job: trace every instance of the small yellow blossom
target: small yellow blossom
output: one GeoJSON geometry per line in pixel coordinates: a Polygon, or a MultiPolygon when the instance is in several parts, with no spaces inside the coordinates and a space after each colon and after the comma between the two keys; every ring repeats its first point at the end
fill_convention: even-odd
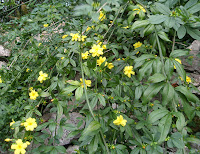
{"type": "Polygon", "coordinates": [[[38,47],[42,45],[42,43],[40,43],[39,42],[38,47]]]}
{"type": "Polygon", "coordinates": [[[79,34],[77,32],[76,34],[70,33],[70,36],[72,36],[72,39],[70,40],[74,41],[78,41],[79,37],[79,34]]]}
{"type": "Polygon", "coordinates": [[[90,30],[91,28],[92,27],[87,27],[86,32],[90,30]]]}
{"type": "Polygon", "coordinates": [[[98,56],[103,55],[103,48],[100,47],[100,45],[93,44],[92,49],[89,50],[90,54],[91,52],[93,57],[97,56],[100,57],[98,56]]]}
{"type": "Polygon", "coordinates": [[[126,124],[127,120],[123,119],[123,116],[121,115],[116,117],[118,118],[112,122],[116,125],[122,125],[124,127],[126,124]]]}
{"type": "Polygon", "coordinates": [[[26,121],[24,122],[24,126],[27,132],[28,131],[33,131],[35,127],[36,129],[37,126],[36,119],[34,118],[30,118],[26,119],[26,121]]]}
{"type": "Polygon", "coordinates": [[[139,54],[139,50],[138,52],[135,54],[139,54]]]}
{"type": "Polygon", "coordinates": [[[108,63],[107,66],[110,70],[111,69],[114,67],[113,63],[108,63]]]}
{"type": "Polygon", "coordinates": [[[99,20],[102,21],[106,19],[106,15],[101,11],[100,10],[99,20]]]}
{"type": "Polygon", "coordinates": [[[135,72],[133,70],[133,66],[125,66],[124,70],[124,74],[127,75],[130,79],[132,73],[133,76],[134,74],[135,76],[135,72]]]}
{"type": "Polygon", "coordinates": [[[145,13],[146,11],[142,6],[138,4],[137,6],[140,8],[134,9],[133,10],[133,11],[137,11],[137,14],[139,14],[141,10],[142,11],[145,13]]]}
{"type": "Polygon", "coordinates": [[[29,94],[31,100],[37,100],[35,99],[39,96],[38,92],[37,92],[34,90],[32,90],[29,94]]]}
{"type": "Polygon", "coordinates": [[[135,49],[141,47],[142,45],[142,43],[140,42],[138,42],[134,44],[133,45],[135,49]]]}
{"type": "MultiPolygon", "coordinates": [[[[192,82],[191,78],[187,76],[186,77],[186,81],[188,84],[192,82]]],[[[179,78],[183,81],[182,77],[179,78]]]]}
{"type": "Polygon", "coordinates": [[[12,141],[12,139],[8,138],[6,138],[5,141],[8,142],[12,141]]]}
{"type": "Polygon", "coordinates": [[[97,65],[100,66],[101,66],[102,63],[106,61],[106,57],[99,57],[99,59],[97,61],[97,65]]]}
{"type": "Polygon", "coordinates": [[[86,41],[84,40],[88,37],[84,35],[83,35],[78,37],[78,41],[86,41]]]}
{"type": "Polygon", "coordinates": [[[29,145],[30,145],[30,142],[26,141],[26,144],[29,145]]]}
{"type": "MultiPolygon", "coordinates": [[[[85,78],[85,84],[87,89],[87,85],[89,87],[91,87],[91,80],[86,80],[85,78]]],[[[80,82],[83,88],[84,86],[83,81],[81,77],[80,80],[82,82],[80,82]]]]}
{"type": "MultiPolygon", "coordinates": [[[[181,64],[182,64],[181,60],[177,58],[174,59],[181,64]]],[[[176,69],[175,65],[174,64],[174,69],[176,69]]]]}
{"type": "Polygon", "coordinates": [[[64,39],[69,35],[64,35],[63,34],[62,39],[64,39]]]}
{"type": "Polygon", "coordinates": [[[87,59],[89,54],[89,52],[87,50],[86,52],[81,54],[82,58],[83,59],[87,59]]]}
{"type": "MultiPolygon", "coordinates": [[[[12,119],[12,122],[10,123],[10,127],[16,122],[12,119]]],[[[15,128],[10,128],[13,129],[15,128]]]]}
{"type": "Polygon", "coordinates": [[[31,87],[30,86],[29,91],[32,91],[33,89],[33,87],[31,87]]]}
{"type": "Polygon", "coordinates": [[[62,60],[66,57],[61,57],[61,61],[62,60]]]}
{"type": "Polygon", "coordinates": [[[124,27],[121,28],[127,29],[130,27],[128,26],[124,27]]]}
{"type": "Polygon", "coordinates": [[[44,71],[40,71],[39,74],[41,76],[38,77],[38,81],[40,81],[40,83],[44,83],[42,82],[45,81],[47,79],[48,75],[48,74],[42,72],[44,71]]]}
{"type": "Polygon", "coordinates": [[[106,45],[103,45],[102,47],[105,51],[106,48],[107,50],[106,45]]]}
{"type": "Polygon", "coordinates": [[[29,72],[31,70],[28,68],[27,67],[26,72],[29,72]]]}
{"type": "Polygon", "coordinates": [[[122,59],[118,58],[117,61],[120,61],[122,59]]]}
{"type": "Polygon", "coordinates": [[[11,145],[11,149],[14,149],[15,150],[14,154],[25,154],[26,152],[26,150],[25,150],[27,146],[27,144],[22,142],[21,138],[20,140],[19,138],[16,142],[16,145],[15,143],[11,145]]]}
{"type": "Polygon", "coordinates": [[[96,41],[97,45],[102,45],[102,42],[99,40],[96,41]]]}
{"type": "Polygon", "coordinates": [[[0,83],[2,83],[2,80],[0,75],[0,83]]]}
{"type": "Polygon", "coordinates": [[[49,24],[45,24],[43,25],[45,28],[49,26],[49,24]]]}

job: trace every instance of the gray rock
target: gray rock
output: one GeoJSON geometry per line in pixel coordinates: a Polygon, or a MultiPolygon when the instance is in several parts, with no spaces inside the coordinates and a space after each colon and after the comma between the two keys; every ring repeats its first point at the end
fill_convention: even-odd
{"type": "Polygon", "coordinates": [[[200,74],[200,57],[197,56],[200,55],[200,41],[196,40],[187,48],[191,50],[190,53],[191,63],[189,62],[187,57],[182,57],[181,59],[183,64],[186,71],[195,72],[197,72],[197,74],[200,74]]]}
{"type": "MultiPolygon", "coordinates": [[[[71,141],[80,137],[80,134],[77,135],[73,137],[69,138],[67,138],[68,135],[71,131],[64,129],[63,131],[63,135],[61,139],[59,139],[59,142],[61,142],[57,145],[66,145],[70,143],[71,143],[71,141]]],[[[76,126],[77,126],[77,125],[80,120],[76,118],[80,118],[78,117],[82,118],[83,117],[80,113],[72,112],[73,113],[69,113],[69,117],[71,117],[65,122],[71,124],[72,124],[76,126]]],[[[46,114],[41,118],[45,119],[43,120],[56,119],[56,113],[49,113],[47,114],[46,114]]],[[[79,129],[80,129],[84,128],[85,124],[84,122],[80,127],[79,129]]],[[[49,129],[47,127],[45,130],[50,133],[49,129]]],[[[66,116],[64,115],[62,115],[62,118],[66,118],[66,116]]],[[[60,119],[59,120],[58,118],[57,123],[60,123],[60,119]]],[[[48,138],[47,141],[44,142],[46,143],[48,142],[48,138]]],[[[53,133],[53,137],[55,134],[56,133],[53,133]]],[[[58,127],[57,125],[57,129],[58,131],[58,127]]]]}
{"type": "Polygon", "coordinates": [[[6,67],[7,63],[3,61],[0,61],[0,70],[4,64],[6,67]]]}
{"type": "Polygon", "coordinates": [[[76,149],[77,150],[79,150],[79,146],[75,145],[73,146],[69,146],[66,151],[66,154],[70,154],[77,153],[76,149]]]}
{"type": "Polygon", "coordinates": [[[7,49],[5,49],[1,44],[0,47],[0,56],[10,56],[11,52],[7,49]]]}

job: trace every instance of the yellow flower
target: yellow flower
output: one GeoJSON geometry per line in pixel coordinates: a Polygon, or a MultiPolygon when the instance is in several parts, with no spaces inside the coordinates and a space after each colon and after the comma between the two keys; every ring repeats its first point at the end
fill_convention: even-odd
{"type": "Polygon", "coordinates": [[[0,75],[0,83],[2,83],[2,80],[0,75]]]}
{"type": "Polygon", "coordinates": [[[133,10],[133,11],[137,11],[137,14],[139,14],[141,10],[142,11],[145,13],[146,11],[142,6],[138,4],[137,6],[140,8],[134,9],[133,10]]]}
{"type": "Polygon", "coordinates": [[[89,50],[90,54],[91,52],[93,57],[97,56],[100,57],[98,56],[103,55],[103,48],[100,47],[100,45],[93,44],[92,49],[89,50]]]}
{"type": "Polygon", "coordinates": [[[140,42],[138,42],[133,45],[135,49],[141,47],[142,45],[142,43],[140,42]]]}
{"type": "Polygon", "coordinates": [[[92,27],[87,27],[86,32],[90,30],[91,28],[92,27]]]}
{"type": "Polygon", "coordinates": [[[45,28],[49,26],[48,24],[45,24],[43,25],[45,28]]]}
{"type": "Polygon", "coordinates": [[[72,39],[70,40],[74,41],[78,41],[79,37],[79,34],[77,32],[76,34],[70,33],[70,36],[72,36],[72,39]]]}
{"type": "MultiPolygon", "coordinates": [[[[174,59],[181,64],[182,64],[181,60],[177,58],[174,59]]],[[[174,69],[176,69],[175,65],[174,64],[174,69]]]]}
{"type": "Polygon", "coordinates": [[[101,40],[97,40],[96,43],[97,41],[97,45],[101,45],[103,43],[99,41],[101,40]]]}
{"type": "Polygon", "coordinates": [[[33,87],[31,87],[30,86],[29,91],[32,91],[33,89],[33,87]]]}
{"type": "Polygon", "coordinates": [[[118,118],[112,122],[116,125],[122,125],[124,127],[126,124],[127,120],[123,119],[123,116],[121,115],[116,117],[118,118]]]}
{"type": "Polygon", "coordinates": [[[97,65],[100,66],[106,59],[106,57],[99,57],[99,59],[97,61],[97,65]]]}
{"type": "Polygon", "coordinates": [[[133,66],[125,66],[124,70],[124,74],[127,75],[130,79],[132,73],[133,76],[134,74],[135,76],[135,72],[133,70],[133,66]]]}
{"type": "Polygon", "coordinates": [[[16,142],[16,145],[15,143],[11,145],[11,149],[14,149],[15,150],[14,154],[25,154],[26,152],[26,150],[25,150],[27,146],[27,144],[22,142],[21,138],[20,140],[19,138],[16,142]]]}
{"type": "Polygon", "coordinates": [[[102,48],[105,49],[107,49],[105,44],[104,46],[103,44],[102,48]]]}
{"type": "Polygon", "coordinates": [[[127,29],[130,27],[128,26],[124,27],[121,28],[127,29]]]}
{"type": "Polygon", "coordinates": [[[26,144],[29,145],[30,145],[30,142],[26,141],[26,144]]]}
{"type": "Polygon", "coordinates": [[[63,34],[62,39],[64,39],[69,35],[64,35],[63,34]]]}
{"type": "Polygon", "coordinates": [[[108,63],[107,67],[110,69],[112,69],[114,67],[113,63],[108,63]]]}
{"type": "Polygon", "coordinates": [[[117,61],[120,61],[122,59],[118,58],[117,61]]]}
{"type": "Polygon", "coordinates": [[[12,139],[8,138],[6,138],[5,141],[8,142],[12,141],[12,139]]]}
{"type": "Polygon", "coordinates": [[[102,21],[106,19],[106,15],[101,11],[100,10],[99,20],[102,21]]]}
{"type": "Polygon", "coordinates": [[[84,40],[88,37],[84,35],[83,34],[81,38],[81,36],[78,37],[78,41],[86,41],[84,40]]]}
{"type": "MultiPolygon", "coordinates": [[[[91,87],[91,80],[86,80],[85,78],[85,84],[87,89],[87,85],[89,87],[91,87]]],[[[83,81],[81,77],[80,80],[82,82],[80,82],[83,88],[84,86],[83,81]]]]}
{"type": "Polygon", "coordinates": [[[24,126],[27,132],[28,131],[33,131],[35,127],[36,129],[37,126],[36,119],[34,118],[30,118],[26,119],[26,121],[24,122],[24,126]]]}
{"type": "Polygon", "coordinates": [[[138,52],[135,54],[139,54],[139,50],[138,52]]]}
{"type": "Polygon", "coordinates": [[[48,75],[48,74],[42,72],[44,71],[40,71],[39,74],[41,76],[38,77],[38,81],[40,81],[40,83],[41,83],[47,79],[48,75]]]}
{"type": "MultiPolygon", "coordinates": [[[[16,122],[12,119],[12,122],[10,123],[10,127],[16,122]]],[[[15,128],[10,128],[13,129],[15,128]]]]}
{"type": "Polygon", "coordinates": [[[30,69],[28,68],[27,67],[26,72],[29,72],[30,69]]]}
{"type": "Polygon", "coordinates": [[[42,45],[42,43],[40,43],[39,42],[38,47],[42,45]]]}
{"type": "MultiPolygon", "coordinates": [[[[187,76],[186,77],[186,81],[188,84],[192,82],[191,78],[187,76]]],[[[182,77],[179,78],[183,81],[182,77]]]]}
{"type": "Polygon", "coordinates": [[[89,52],[87,50],[86,52],[81,54],[82,58],[83,59],[87,59],[89,54],[89,52]]]}
{"type": "Polygon", "coordinates": [[[66,57],[61,57],[61,61],[62,60],[66,57]]]}
{"type": "Polygon", "coordinates": [[[31,100],[37,100],[35,99],[39,96],[38,92],[37,92],[34,90],[32,90],[29,94],[31,100]]]}

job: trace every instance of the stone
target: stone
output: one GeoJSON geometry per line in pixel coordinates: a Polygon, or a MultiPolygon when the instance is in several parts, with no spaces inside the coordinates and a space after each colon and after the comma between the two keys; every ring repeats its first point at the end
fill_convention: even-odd
{"type": "Polygon", "coordinates": [[[77,153],[77,150],[79,150],[79,146],[75,145],[71,146],[69,146],[66,151],[68,153],[66,154],[70,154],[77,153]]]}
{"type": "MultiPolygon", "coordinates": [[[[72,140],[77,139],[80,137],[80,134],[77,135],[73,137],[69,138],[67,138],[68,135],[71,131],[65,129],[63,130],[63,134],[62,138],[59,139],[59,143],[60,142],[58,145],[66,145],[70,143],[71,143],[72,140]]],[[[76,118],[83,118],[83,117],[80,113],[72,112],[73,113],[69,113],[69,118],[66,122],[66,123],[73,124],[76,126],[80,120],[76,118]]],[[[56,119],[56,113],[47,113],[49,114],[45,114],[42,118],[46,121],[50,119],[56,119]]],[[[80,129],[84,128],[85,124],[85,122],[83,122],[83,124],[78,128],[80,129]]],[[[50,133],[49,129],[47,127],[45,130],[50,133]]],[[[62,118],[66,118],[66,116],[64,115],[62,115],[62,118]]],[[[57,123],[60,123],[60,119],[58,119],[57,123]]],[[[58,125],[56,129],[58,130],[58,125]]],[[[46,141],[45,141],[46,143],[48,142],[46,141]]],[[[54,133],[53,135],[55,135],[54,133]]]]}
{"type": "Polygon", "coordinates": [[[11,52],[7,49],[5,49],[1,44],[0,47],[0,56],[10,56],[11,52]]]}
{"type": "Polygon", "coordinates": [[[4,64],[5,67],[7,64],[6,62],[2,61],[0,61],[0,70],[4,64]]]}

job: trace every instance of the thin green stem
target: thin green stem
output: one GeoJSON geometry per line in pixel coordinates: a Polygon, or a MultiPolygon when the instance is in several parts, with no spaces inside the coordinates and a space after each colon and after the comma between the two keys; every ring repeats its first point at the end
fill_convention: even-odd
{"type": "Polygon", "coordinates": [[[176,32],[175,30],[173,40],[172,51],[173,53],[175,45],[176,32]]]}
{"type": "Polygon", "coordinates": [[[164,61],[161,47],[160,42],[158,37],[157,30],[155,30],[156,39],[158,46],[159,50],[159,54],[161,59],[162,65],[163,63],[162,71],[166,78],[166,74],[164,68],[164,61]]]}

